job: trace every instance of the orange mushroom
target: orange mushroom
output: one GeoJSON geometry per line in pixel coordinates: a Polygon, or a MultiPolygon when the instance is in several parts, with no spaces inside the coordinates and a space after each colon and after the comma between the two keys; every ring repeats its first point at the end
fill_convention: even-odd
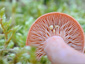
{"type": "Polygon", "coordinates": [[[52,12],[53,13],[49,13],[42,16],[37,19],[31,27],[28,33],[27,39],[26,41],[26,45],[33,46],[35,46],[37,49],[36,53],[37,55],[37,59],[40,60],[40,59],[43,55],[47,55],[46,54],[44,50],[44,47],[45,41],[49,38],[53,36],[60,36],[65,42],[66,43],[73,48],[78,51],[83,52],[84,52],[84,33],[82,28],[78,22],[72,17],[66,14],[62,13],[52,12]]]}

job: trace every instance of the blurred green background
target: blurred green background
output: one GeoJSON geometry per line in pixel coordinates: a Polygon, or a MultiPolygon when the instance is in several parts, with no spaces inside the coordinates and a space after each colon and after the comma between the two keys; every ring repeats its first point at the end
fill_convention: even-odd
{"type": "Polygon", "coordinates": [[[42,57],[43,58],[39,61],[36,60],[35,55],[35,48],[32,48],[28,46],[25,46],[26,39],[27,35],[28,32],[30,27],[35,20],[40,16],[47,13],[52,12],[60,12],[68,14],[74,17],[81,25],[84,30],[85,33],[85,0],[0,0],[0,64],[50,64],[50,63],[46,56],[42,57]]]}

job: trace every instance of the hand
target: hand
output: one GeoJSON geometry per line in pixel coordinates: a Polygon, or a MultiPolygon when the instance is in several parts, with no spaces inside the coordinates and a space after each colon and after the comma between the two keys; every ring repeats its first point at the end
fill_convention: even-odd
{"type": "Polygon", "coordinates": [[[83,53],[79,52],[71,47],[65,43],[63,39],[59,36],[54,36],[52,37],[51,37],[45,41],[45,49],[44,49],[46,53],[48,58],[51,62],[53,64],[85,64],[85,55],[83,53]]]}

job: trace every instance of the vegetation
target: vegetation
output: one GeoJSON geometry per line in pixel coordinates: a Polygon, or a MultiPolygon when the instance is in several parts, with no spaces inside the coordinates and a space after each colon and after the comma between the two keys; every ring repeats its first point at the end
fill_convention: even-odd
{"type": "Polygon", "coordinates": [[[36,60],[35,53],[35,49],[34,47],[26,46],[25,44],[28,31],[33,22],[40,16],[46,13],[53,12],[62,12],[68,14],[72,16],[80,23],[84,30],[85,33],[85,9],[83,8],[83,4],[84,0],[0,0],[0,64],[50,64],[50,63],[46,56],[42,57],[43,58],[39,61],[36,60]]]}

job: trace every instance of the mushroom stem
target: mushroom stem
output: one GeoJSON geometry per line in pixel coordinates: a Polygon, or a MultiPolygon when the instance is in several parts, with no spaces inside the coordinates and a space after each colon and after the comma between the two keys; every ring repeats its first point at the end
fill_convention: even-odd
{"type": "Polygon", "coordinates": [[[85,55],[83,53],[79,52],[66,44],[63,39],[64,38],[62,38],[59,36],[53,36],[49,38],[45,41],[45,46],[44,50],[46,53],[48,58],[51,62],[53,64],[85,64],[85,55]]]}

